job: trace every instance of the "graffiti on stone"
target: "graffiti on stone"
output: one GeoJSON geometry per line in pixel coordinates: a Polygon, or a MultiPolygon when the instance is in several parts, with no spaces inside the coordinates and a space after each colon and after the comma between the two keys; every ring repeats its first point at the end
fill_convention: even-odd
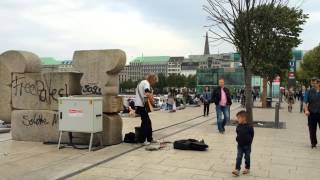
{"type": "Polygon", "coordinates": [[[83,86],[82,86],[81,90],[82,88],[82,94],[98,95],[101,95],[101,88],[99,86],[98,87],[96,83],[89,83],[91,84],[87,84],[83,86]]]}
{"type": "Polygon", "coordinates": [[[22,118],[23,119],[22,123],[23,125],[28,127],[35,126],[39,127],[40,126],[45,126],[50,124],[51,126],[55,126],[55,123],[56,125],[58,121],[58,117],[57,114],[54,114],[53,117],[51,124],[48,119],[44,117],[41,113],[36,113],[32,115],[34,116],[29,116],[29,114],[23,115],[22,118]]]}
{"type": "Polygon", "coordinates": [[[25,94],[33,95],[38,97],[39,101],[44,102],[48,103],[46,104],[51,104],[53,100],[54,101],[56,102],[58,101],[58,97],[68,96],[68,86],[65,82],[64,87],[57,88],[52,86],[51,78],[50,80],[44,79],[46,80],[41,80],[27,81],[25,77],[26,76],[19,76],[15,75],[13,78],[11,85],[13,90],[12,89],[12,94],[15,96],[22,96],[25,94]]]}

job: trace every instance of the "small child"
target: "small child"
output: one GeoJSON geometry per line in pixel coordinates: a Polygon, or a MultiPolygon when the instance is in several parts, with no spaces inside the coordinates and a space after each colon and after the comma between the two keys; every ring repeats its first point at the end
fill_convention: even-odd
{"type": "Polygon", "coordinates": [[[248,174],[250,169],[250,161],[251,145],[253,140],[254,134],[254,130],[252,126],[253,125],[248,124],[247,120],[248,118],[248,113],[245,111],[241,111],[236,114],[236,115],[238,123],[236,130],[237,135],[236,140],[238,143],[237,150],[236,167],[234,171],[232,173],[233,175],[238,176],[240,175],[241,164],[243,155],[244,155],[245,161],[245,169],[242,174],[248,174]]]}

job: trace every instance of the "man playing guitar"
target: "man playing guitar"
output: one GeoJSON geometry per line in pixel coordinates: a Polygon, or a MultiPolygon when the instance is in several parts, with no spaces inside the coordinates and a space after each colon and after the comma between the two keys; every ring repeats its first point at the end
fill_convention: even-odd
{"type": "Polygon", "coordinates": [[[154,142],[152,135],[152,125],[148,112],[151,112],[153,109],[154,100],[153,95],[151,88],[151,86],[155,85],[157,83],[158,79],[157,75],[156,75],[152,73],[147,76],[146,80],[141,81],[138,85],[136,89],[136,93],[135,104],[137,111],[136,111],[141,117],[141,130],[139,138],[140,143],[142,143],[145,145],[147,145],[153,142],[154,142]]]}

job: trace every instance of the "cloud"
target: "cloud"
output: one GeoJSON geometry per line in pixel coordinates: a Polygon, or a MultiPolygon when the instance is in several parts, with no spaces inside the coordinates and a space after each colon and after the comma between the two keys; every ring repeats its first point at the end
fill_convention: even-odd
{"type": "Polygon", "coordinates": [[[318,28],[319,23],[320,25],[320,12],[313,11],[311,12],[307,12],[308,15],[309,13],[309,19],[308,17],[307,21],[303,27],[304,30],[303,31],[301,34],[301,38],[303,41],[299,47],[297,47],[303,50],[308,50],[312,49],[320,43],[320,39],[316,37],[319,33],[318,28]]]}
{"type": "MultiPolygon", "coordinates": [[[[19,4],[18,1],[12,1],[4,6],[0,7],[0,17],[10,17],[2,24],[7,24],[6,28],[0,30],[1,34],[13,32],[16,37],[8,38],[4,38],[12,47],[23,48],[25,47],[34,48],[30,51],[38,52],[43,56],[49,54],[55,57],[65,57],[70,58],[74,50],[79,49],[121,48],[127,52],[128,58],[139,55],[143,53],[146,55],[184,55],[196,47],[192,40],[181,35],[179,32],[165,24],[161,24],[154,22],[146,21],[143,14],[135,9],[124,5],[118,4],[118,8],[114,9],[113,3],[99,3],[95,6],[91,5],[89,7],[85,1],[63,1],[59,0],[46,2],[33,0],[33,5],[23,4],[19,4]]],[[[7,48],[3,43],[1,49],[7,48]]]]}

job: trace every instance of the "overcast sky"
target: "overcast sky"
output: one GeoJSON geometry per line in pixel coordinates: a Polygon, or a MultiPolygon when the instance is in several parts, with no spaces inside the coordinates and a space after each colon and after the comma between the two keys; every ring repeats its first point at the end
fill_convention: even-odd
{"type": "MultiPolygon", "coordinates": [[[[202,9],[202,5],[206,4],[206,0],[0,0],[0,17],[1,21],[0,34],[0,51],[3,52],[10,49],[28,50],[35,53],[41,57],[53,57],[60,60],[71,59],[73,54],[74,50],[87,49],[123,49],[127,54],[127,59],[130,60],[137,56],[169,55],[170,56],[186,56],[192,54],[203,54],[204,38],[206,30],[203,26],[207,24],[206,19],[207,14],[202,9]]],[[[319,44],[320,40],[320,0],[305,0],[302,5],[304,12],[310,14],[308,21],[304,26],[304,30],[301,36],[303,42],[298,49],[308,50],[319,44]]],[[[223,44],[219,46],[210,46],[211,53],[224,52],[230,52],[234,51],[232,46],[227,44],[223,44]]]]}

